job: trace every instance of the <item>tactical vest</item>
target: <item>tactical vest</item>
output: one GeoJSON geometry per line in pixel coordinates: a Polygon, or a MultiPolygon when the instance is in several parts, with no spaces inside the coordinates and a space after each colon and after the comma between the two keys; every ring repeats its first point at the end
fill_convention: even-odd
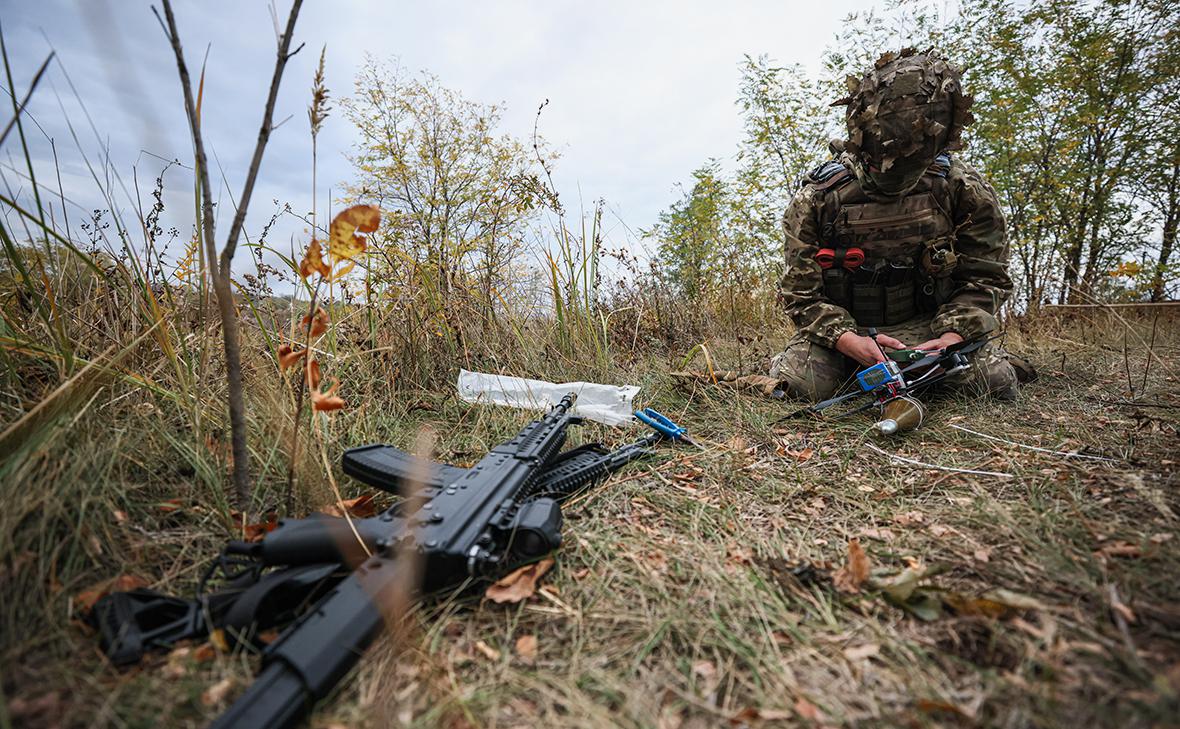
{"type": "Polygon", "coordinates": [[[956,266],[950,187],[946,178],[951,164],[949,155],[941,154],[913,189],[899,199],[880,201],[871,199],[848,167],[837,161],[826,162],[814,171],[806,183],[823,192],[819,215],[820,249],[834,252],[834,262],[823,270],[824,293],[833,303],[847,309],[860,326],[888,326],[901,323],[920,313],[932,311],[951,297],[953,287],[950,275],[956,266]]]}

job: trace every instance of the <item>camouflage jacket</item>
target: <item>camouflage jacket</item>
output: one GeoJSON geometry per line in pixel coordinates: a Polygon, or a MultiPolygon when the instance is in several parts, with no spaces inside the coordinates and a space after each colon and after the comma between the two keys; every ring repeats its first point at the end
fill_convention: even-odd
{"type": "Polygon", "coordinates": [[[780,292],[787,313],[806,339],[831,349],[840,335],[859,326],[849,310],[835,303],[825,287],[823,270],[815,258],[819,249],[840,244],[830,239],[841,234],[839,226],[860,224],[854,245],[863,248],[867,258],[897,256],[898,242],[911,247],[906,258],[920,274],[920,249],[936,237],[953,252],[958,264],[940,276],[938,292],[927,305],[935,335],[953,331],[968,339],[997,329],[996,314],[1013,289],[1007,269],[1009,252],[1004,219],[993,188],[973,169],[956,158],[942,155],[913,189],[898,199],[875,198],[866,194],[847,157],[823,165],[810,175],[784,214],[786,272],[780,281],[780,292]],[[916,213],[926,213],[926,229],[914,224],[900,234],[888,229],[890,220],[904,219],[912,224],[916,213]],[[884,224],[874,229],[872,217],[862,212],[870,207],[878,211],[875,218],[884,224]],[[887,215],[891,209],[907,211],[905,215],[887,215]]]}

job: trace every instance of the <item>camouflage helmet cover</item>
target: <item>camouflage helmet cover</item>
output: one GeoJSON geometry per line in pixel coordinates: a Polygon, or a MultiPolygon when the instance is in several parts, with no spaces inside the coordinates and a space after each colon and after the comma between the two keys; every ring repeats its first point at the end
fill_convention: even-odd
{"type": "Polygon", "coordinates": [[[941,151],[962,149],[962,129],[975,120],[971,113],[972,97],[963,93],[960,82],[962,70],[934,52],[917,53],[916,49],[909,48],[883,54],[862,78],[847,77],[849,96],[832,105],[847,105],[846,121],[849,135],[845,149],[875,173],[887,176],[921,174],[941,151]]]}

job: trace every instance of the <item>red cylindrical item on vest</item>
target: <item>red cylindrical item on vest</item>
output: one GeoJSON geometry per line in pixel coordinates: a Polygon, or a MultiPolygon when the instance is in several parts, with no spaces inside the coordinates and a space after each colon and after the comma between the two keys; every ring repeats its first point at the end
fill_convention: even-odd
{"type": "Polygon", "coordinates": [[[820,248],[815,255],[815,259],[822,269],[829,269],[835,264],[836,258],[835,250],[830,248],[820,248]]]}
{"type": "Polygon", "coordinates": [[[853,270],[862,265],[865,261],[865,252],[860,248],[848,248],[844,256],[843,267],[849,270],[853,270]]]}

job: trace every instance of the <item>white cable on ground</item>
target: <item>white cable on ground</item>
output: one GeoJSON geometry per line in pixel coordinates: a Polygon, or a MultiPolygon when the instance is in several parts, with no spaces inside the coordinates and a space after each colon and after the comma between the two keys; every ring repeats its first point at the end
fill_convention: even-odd
{"type": "Polygon", "coordinates": [[[1013,474],[1007,473],[949,467],[926,463],[896,455],[888,452],[878,447],[871,443],[865,443],[870,449],[891,459],[910,465],[918,466],[924,468],[966,474],[986,476],[991,476],[1001,478],[1014,478],[1013,474]]]}
{"type": "Polygon", "coordinates": [[[1038,452],[1070,458],[1079,458],[1116,463],[1117,459],[1106,457],[1075,453],[1064,452],[1025,444],[1013,441],[976,431],[970,429],[956,424],[950,424],[950,427],[979,437],[1038,452]]]}

